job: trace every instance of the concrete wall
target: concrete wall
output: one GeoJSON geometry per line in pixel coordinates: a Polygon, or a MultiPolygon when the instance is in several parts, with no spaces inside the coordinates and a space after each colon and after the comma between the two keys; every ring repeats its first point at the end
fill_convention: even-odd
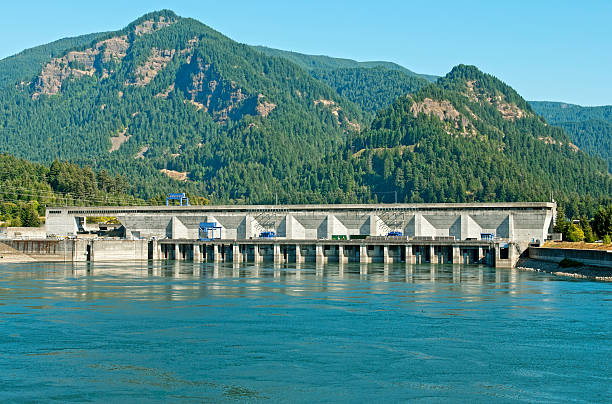
{"type": "Polygon", "coordinates": [[[20,238],[25,239],[44,239],[46,236],[46,229],[44,225],[40,227],[0,227],[0,238],[16,239],[20,238]]]}
{"type": "Polygon", "coordinates": [[[65,239],[63,240],[0,240],[0,255],[6,255],[16,259],[22,258],[24,261],[65,262],[108,261],[123,261],[148,260],[148,240],[97,240],[75,239],[65,239]]]}
{"type": "Polygon", "coordinates": [[[43,240],[4,240],[0,241],[0,250],[6,254],[14,254],[15,258],[19,258],[19,256],[37,261],[60,262],[79,262],[87,260],[87,250],[88,240],[43,240]]]}
{"type": "Polygon", "coordinates": [[[612,251],[598,250],[563,249],[558,248],[529,247],[529,257],[537,260],[553,262],[559,262],[565,259],[569,259],[580,262],[586,265],[589,265],[608,268],[612,268],[612,251]]]}
{"type": "Polygon", "coordinates": [[[94,262],[105,261],[129,261],[148,260],[148,240],[90,240],[90,261],[94,262]]]}

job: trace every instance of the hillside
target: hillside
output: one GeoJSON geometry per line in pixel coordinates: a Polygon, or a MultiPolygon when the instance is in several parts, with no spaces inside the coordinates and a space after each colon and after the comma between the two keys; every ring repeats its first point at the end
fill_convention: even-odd
{"type": "Polygon", "coordinates": [[[434,83],[385,66],[352,67],[326,62],[329,68],[307,69],[285,58],[267,54],[234,41],[195,20],[180,17],[168,10],[145,15],[120,31],[101,34],[45,60],[37,59],[41,66],[34,74],[0,90],[0,151],[48,165],[57,158],[126,177],[129,193],[148,200],[162,193],[181,191],[210,198],[212,202],[251,203],[368,202],[377,201],[436,202],[550,200],[551,194],[568,206],[567,214],[588,212],[612,194],[612,181],[604,162],[580,151],[561,129],[548,125],[514,89],[471,66],[459,66],[434,83]]]}
{"type": "Polygon", "coordinates": [[[435,82],[438,77],[436,76],[416,73],[402,66],[392,62],[380,61],[372,61],[360,62],[349,59],[338,58],[322,55],[310,55],[294,52],[276,49],[263,46],[254,46],[253,48],[267,55],[279,57],[289,60],[306,70],[330,70],[356,68],[383,68],[389,70],[399,71],[408,75],[427,79],[428,81],[435,82]]]}
{"type": "Polygon", "coordinates": [[[6,223],[12,226],[39,226],[38,216],[44,216],[44,206],[73,205],[113,205],[142,204],[142,201],[125,194],[130,191],[129,183],[123,178],[110,176],[105,170],[95,172],[89,167],[82,168],[74,164],[55,161],[49,166],[33,163],[4,154],[0,154],[0,222],[6,223]]]}
{"type": "Polygon", "coordinates": [[[372,117],[375,112],[390,105],[396,98],[416,91],[425,86],[431,81],[435,81],[439,77],[435,76],[417,74],[395,63],[378,61],[366,62],[359,62],[348,59],[333,58],[328,56],[308,55],[259,46],[254,48],[267,55],[278,57],[291,61],[309,72],[314,77],[328,84],[342,96],[359,105],[368,117],[372,117]]]}
{"type": "Polygon", "coordinates": [[[586,152],[594,156],[599,156],[608,162],[609,171],[612,173],[612,106],[588,107],[556,102],[530,102],[531,105],[535,112],[544,118],[550,123],[562,127],[576,145],[586,152]]]}

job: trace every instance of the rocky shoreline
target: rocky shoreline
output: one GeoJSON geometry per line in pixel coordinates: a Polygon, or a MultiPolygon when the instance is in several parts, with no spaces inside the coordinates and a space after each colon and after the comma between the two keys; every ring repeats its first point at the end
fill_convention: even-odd
{"type": "Polygon", "coordinates": [[[589,266],[562,268],[556,263],[543,261],[527,258],[521,258],[516,265],[516,269],[521,270],[537,272],[544,272],[559,276],[571,277],[581,279],[585,279],[595,281],[612,282],[612,269],[589,266]]]}

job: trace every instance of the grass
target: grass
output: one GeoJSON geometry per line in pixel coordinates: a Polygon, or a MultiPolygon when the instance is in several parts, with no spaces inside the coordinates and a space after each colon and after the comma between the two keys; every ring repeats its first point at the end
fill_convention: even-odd
{"type": "Polygon", "coordinates": [[[555,241],[549,241],[544,243],[543,247],[548,248],[559,248],[574,249],[597,250],[612,250],[612,244],[593,243],[579,242],[571,242],[565,241],[561,242],[555,241]]]}

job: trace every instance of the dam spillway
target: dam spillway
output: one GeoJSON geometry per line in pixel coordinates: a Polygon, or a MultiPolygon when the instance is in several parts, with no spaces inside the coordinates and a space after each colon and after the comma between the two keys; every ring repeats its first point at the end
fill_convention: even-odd
{"type": "MultiPolygon", "coordinates": [[[[545,241],[551,232],[557,204],[547,202],[522,202],[516,203],[409,204],[303,205],[255,205],[103,207],[49,207],[46,212],[46,233],[51,236],[73,236],[86,228],[86,217],[116,217],[123,226],[126,240],[147,240],[149,244],[147,259],[190,259],[196,261],[208,261],[257,262],[268,259],[275,262],[336,261],[376,262],[487,263],[497,266],[512,266],[531,242],[545,241]],[[214,239],[203,240],[200,232],[202,223],[213,224],[220,231],[214,239]],[[388,237],[393,234],[402,234],[398,237],[388,237]],[[483,240],[483,234],[492,237],[483,240]],[[274,238],[260,237],[265,234],[274,238]]],[[[97,253],[100,260],[110,255],[97,253]]],[[[90,247],[92,261],[96,251],[90,247]]],[[[103,240],[94,240],[101,246],[103,240]]]]}

